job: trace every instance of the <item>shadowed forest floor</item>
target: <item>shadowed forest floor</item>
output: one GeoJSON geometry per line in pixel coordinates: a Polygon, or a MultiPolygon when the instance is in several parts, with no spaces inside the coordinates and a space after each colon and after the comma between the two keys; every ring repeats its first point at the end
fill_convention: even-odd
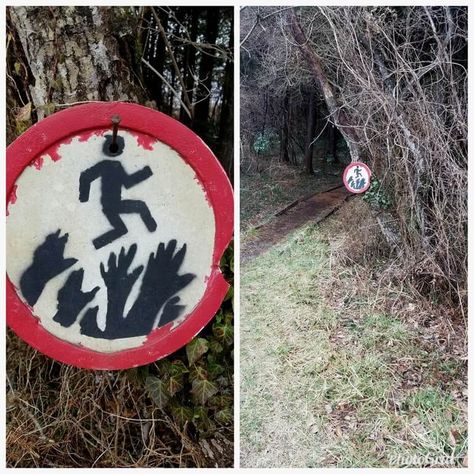
{"type": "Polygon", "coordinates": [[[241,261],[245,262],[259,255],[270,248],[278,242],[284,239],[291,232],[308,222],[317,223],[323,220],[343,204],[343,203],[350,195],[343,185],[337,187],[322,191],[292,203],[277,214],[268,222],[250,232],[241,248],[241,261]]]}
{"type": "Polygon", "coordinates": [[[315,193],[323,191],[342,184],[341,176],[344,165],[327,165],[323,175],[318,169],[315,176],[310,176],[302,172],[301,167],[284,164],[276,160],[260,157],[263,163],[261,171],[249,173],[242,167],[240,188],[241,198],[241,239],[253,238],[254,228],[268,222],[279,211],[298,199],[302,199],[315,193]]]}
{"type": "MultiPolygon", "coordinates": [[[[362,263],[364,253],[377,251],[377,242],[370,239],[376,234],[367,228],[367,240],[355,234],[347,224],[353,216],[367,211],[367,204],[355,198],[322,223],[306,225],[266,252],[243,265],[241,274],[241,466],[246,467],[386,467],[462,466],[467,464],[467,395],[466,372],[467,351],[463,321],[445,317],[448,309],[420,299],[410,287],[387,277],[388,260],[381,256],[370,270],[362,263]]],[[[373,225],[367,217],[365,227],[373,225]]]]}

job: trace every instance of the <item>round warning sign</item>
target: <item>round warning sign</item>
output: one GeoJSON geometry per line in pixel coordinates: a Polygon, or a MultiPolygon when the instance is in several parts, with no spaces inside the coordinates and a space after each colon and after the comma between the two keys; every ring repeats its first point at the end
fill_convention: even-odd
{"type": "Polygon", "coordinates": [[[343,178],[344,184],[346,188],[349,192],[356,193],[362,193],[366,191],[370,186],[370,182],[371,172],[368,166],[361,162],[351,162],[345,169],[343,174],[343,178]]]}
{"type": "Polygon", "coordinates": [[[7,148],[7,324],[25,341],[45,354],[62,362],[80,367],[100,369],[121,369],[146,364],[172,353],[190,341],[217,312],[228,288],[219,268],[219,261],[232,236],[233,222],[233,202],[231,186],[220,164],[204,142],[189,129],[166,115],[135,104],[98,102],[74,107],[50,116],[32,127],[7,148]]]}

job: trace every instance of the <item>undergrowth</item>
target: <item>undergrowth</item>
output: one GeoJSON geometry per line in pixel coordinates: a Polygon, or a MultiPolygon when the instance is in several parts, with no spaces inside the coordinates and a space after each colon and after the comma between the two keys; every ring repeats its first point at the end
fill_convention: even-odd
{"type": "Polygon", "coordinates": [[[250,467],[451,467],[467,465],[467,399],[466,366],[467,357],[464,322],[455,309],[423,298],[397,265],[396,256],[386,247],[368,205],[359,199],[353,199],[320,226],[307,225],[280,244],[243,267],[241,285],[241,466],[250,467]]]}

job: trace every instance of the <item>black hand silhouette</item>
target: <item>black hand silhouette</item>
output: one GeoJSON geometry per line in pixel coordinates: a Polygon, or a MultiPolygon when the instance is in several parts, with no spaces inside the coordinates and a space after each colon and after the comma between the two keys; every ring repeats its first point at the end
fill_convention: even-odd
{"type": "Polygon", "coordinates": [[[81,267],[81,269],[71,272],[63,287],[58,291],[58,297],[57,312],[53,318],[53,320],[65,327],[71,326],[76,320],[79,314],[86,305],[93,300],[100,287],[96,287],[92,290],[88,292],[81,291],[83,279],[84,271],[81,267]]]}
{"type": "Polygon", "coordinates": [[[70,258],[65,259],[63,255],[66,244],[68,240],[68,236],[67,232],[63,237],[59,237],[62,230],[58,229],[55,233],[49,234],[41,245],[38,246],[34,252],[32,264],[25,270],[20,279],[20,290],[28,303],[31,307],[36,303],[48,281],[55,277],[76,263],[78,259],[70,258]]]}
{"type": "Polygon", "coordinates": [[[140,293],[145,297],[155,300],[165,301],[189,284],[196,276],[190,273],[182,275],[177,274],[183,262],[187,248],[186,244],[173,256],[177,244],[176,240],[171,240],[165,249],[163,242],[159,244],[156,254],[150,254],[147,267],[144,275],[140,293]]]}
{"type": "Polygon", "coordinates": [[[81,333],[93,337],[112,339],[123,337],[131,337],[124,334],[126,323],[123,317],[124,313],[125,304],[134,284],[143,270],[143,266],[139,266],[130,273],[128,271],[137,250],[137,245],[133,244],[126,254],[123,246],[118,257],[112,252],[109,257],[107,271],[102,263],[100,265],[100,271],[107,288],[107,301],[106,327],[103,332],[98,328],[96,320],[97,311],[89,310],[81,321],[81,333]]]}
{"type": "Polygon", "coordinates": [[[108,263],[108,271],[101,264],[101,273],[108,289],[108,304],[106,320],[106,328],[103,332],[98,328],[96,320],[97,310],[93,309],[89,310],[81,322],[81,333],[88,336],[109,339],[123,338],[147,335],[152,331],[159,311],[164,307],[160,322],[160,326],[172,321],[178,317],[184,309],[184,305],[179,305],[180,298],[174,295],[186,286],[194,279],[195,275],[189,273],[182,275],[178,274],[186,253],[186,244],[175,254],[176,240],[171,240],[165,249],[164,243],[160,243],[156,252],[151,254],[144,274],[139,294],[126,318],[123,317],[125,303],[135,282],[143,268],[139,267],[128,275],[128,269],[136,252],[136,245],[132,245],[127,255],[122,248],[117,265],[115,261],[115,255],[111,254],[108,263]]]}
{"type": "Polygon", "coordinates": [[[179,316],[185,306],[175,305],[179,298],[169,299],[185,287],[195,278],[194,274],[189,273],[182,275],[178,274],[186,253],[187,247],[185,243],[175,255],[176,240],[171,240],[166,247],[163,243],[159,244],[156,253],[150,254],[146,270],[143,276],[140,292],[126,319],[130,324],[140,328],[142,334],[150,334],[160,310],[170,299],[161,318],[160,325],[167,324],[163,321],[169,322],[179,316]]]}
{"type": "Polygon", "coordinates": [[[143,269],[143,265],[138,267],[129,274],[128,270],[137,250],[137,245],[134,243],[126,254],[123,246],[117,259],[115,253],[111,253],[108,260],[108,269],[106,270],[102,262],[100,265],[100,271],[107,288],[109,301],[111,296],[115,303],[120,303],[124,296],[125,298],[124,304],[133,286],[141,273],[143,269]]]}

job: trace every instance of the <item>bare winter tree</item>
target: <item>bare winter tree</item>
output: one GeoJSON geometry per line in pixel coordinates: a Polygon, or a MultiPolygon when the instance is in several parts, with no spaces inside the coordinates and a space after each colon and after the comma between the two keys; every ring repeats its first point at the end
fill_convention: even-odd
{"type": "MultiPolygon", "coordinates": [[[[376,173],[378,188],[375,198],[379,205],[378,218],[383,233],[405,263],[406,273],[415,277],[423,294],[443,293],[462,303],[465,299],[467,275],[467,9],[463,7],[375,7],[263,8],[254,7],[243,13],[243,57],[253,68],[248,70],[256,76],[251,85],[260,87],[271,82],[279,97],[284,97],[282,90],[294,90],[297,83],[313,84],[324,103],[327,112],[326,119],[337,128],[348,146],[352,160],[366,161],[376,173]],[[257,51],[253,44],[254,37],[261,50],[257,51]]],[[[307,136],[311,136],[311,113],[305,112],[307,136]]],[[[244,82],[252,77],[245,69],[244,61],[244,82]]],[[[311,94],[305,93],[304,103],[310,102],[311,94]]],[[[286,124],[283,119],[281,129],[284,136],[286,124]]],[[[253,130],[248,126],[247,138],[253,130]]],[[[245,120],[241,131],[247,130],[245,120]]]]}

